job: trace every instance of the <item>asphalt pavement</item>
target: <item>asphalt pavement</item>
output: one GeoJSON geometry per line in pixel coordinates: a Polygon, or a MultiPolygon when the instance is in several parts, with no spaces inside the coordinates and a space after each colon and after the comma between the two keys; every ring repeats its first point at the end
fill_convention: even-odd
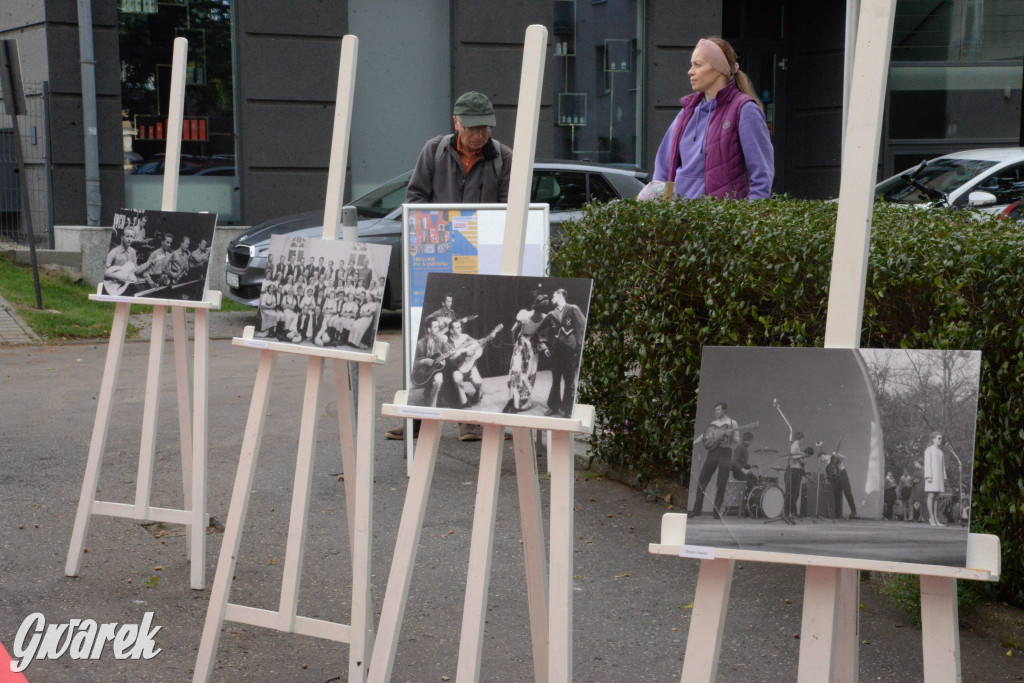
{"type": "MultiPolygon", "coordinates": [[[[259,353],[229,343],[254,316],[242,313],[214,313],[209,376],[208,509],[215,522],[207,547],[207,590],[191,591],[182,531],[170,525],[142,525],[127,519],[93,516],[79,578],[66,578],[63,573],[92,432],[107,343],[0,345],[0,642],[13,654],[16,633],[27,616],[40,612],[51,625],[78,619],[137,624],[151,611],[160,653],[149,660],[116,660],[108,648],[98,660],[55,659],[32,662],[25,674],[29,681],[187,681],[195,661],[222,536],[215,527],[226,519],[259,353]]],[[[578,465],[575,489],[574,679],[578,681],[679,681],[699,563],[647,553],[668,505],[578,465]]],[[[455,424],[444,429],[396,659],[394,681],[444,681],[455,677],[480,443],[459,443],[455,424]]],[[[281,355],[275,372],[268,416],[231,596],[232,603],[276,610],[280,590],[306,358],[281,355]]],[[[719,681],[794,681],[797,675],[803,576],[801,568],[744,562],[735,573],[719,668],[719,681]]],[[[314,477],[298,614],[347,623],[351,572],[333,387],[323,382],[314,477]]],[[[482,681],[533,680],[521,538],[511,442],[505,443],[482,665],[482,681]]],[[[216,659],[214,680],[347,681],[347,645],[226,622],[216,659]]],[[[98,494],[102,500],[130,502],[134,496],[148,343],[127,343],[121,365],[98,494]]],[[[860,680],[921,680],[921,633],[903,612],[883,600],[870,580],[861,589],[860,680]]],[[[407,484],[403,443],[384,439],[384,431],[397,423],[376,411],[370,419],[376,434],[373,536],[374,613],[379,614],[407,484]]],[[[180,508],[182,495],[172,355],[166,349],[152,504],[180,508]]],[[[1024,681],[1024,654],[1000,638],[963,628],[960,637],[964,681],[1024,681]]],[[[400,334],[396,318],[387,318],[378,339],[391,343],[390,361],[376,373],[378,403],[389,402],[400,385],[400,334]]]]}

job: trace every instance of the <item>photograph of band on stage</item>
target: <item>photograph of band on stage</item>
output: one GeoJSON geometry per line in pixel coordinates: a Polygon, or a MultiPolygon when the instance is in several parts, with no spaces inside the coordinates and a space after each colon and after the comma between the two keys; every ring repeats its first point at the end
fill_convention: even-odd
{"type": "Polygon", "coordinates": [[[706,347],[703,351],[688,497],[687,545],[693,545],[965,567],[980,367],[980,351],[726,347],[706,347]]]}
{"type": "Polygon", "coordinates": [[[592,280],[465,274],[429,273],[412,366],[409,404],[419,406],[570,418],[575,402],[592,280]]]}
{"type": "Polygon", "coordinates": [[[216,214],[121,209],[115,212],[109,249],[104,268],[103,293],[107,295],[178,300],[201,300],[204,296],[213,236],[217,218],[216,214]]]}

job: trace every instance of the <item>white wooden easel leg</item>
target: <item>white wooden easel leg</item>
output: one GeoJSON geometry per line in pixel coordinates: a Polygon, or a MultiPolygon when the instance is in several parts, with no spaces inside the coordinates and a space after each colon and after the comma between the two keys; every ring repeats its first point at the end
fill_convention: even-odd
{"type": "Polygon", "coordinates": [[[834,682],[839,683],[859,680],[859,605],[860,571],[852,569],[839,569],[840,586],[839,591],[837,636],[837,648],[835,661],[834,682]]]}
{"type": "Polygon", "coordinates": [[[134,518],[140,520],[146,520],[149,516],[150,499],[153,471],[156,435],[159,413],[159,402],[164,344],[164,332],[167,307],[162,305],[153,306],[152,327],[146,381],[142,423],[142,441],[140,449],[136,487],[134,518]]]}
{"type": "Polygon", "coordinates": [[[100,390],[97,402],[97,408],[86,467],[74,524],[65,570],[66,576],[77,576],[79,570],[93,502],[95,498],[99,476],[105,449],[114,389],[122,356],[130,306],[128,302],[121,302],[116,304],[100,390]]]}
{"type": "Polygon", "coordinates": [[[701,560],[684,658],[681,682],[716,681],[722,636],[727,612],[735,561],[726,559],[701,560]]]}
{"type": "MultiPolygon", "coordinates": [[[[535,681],[542,683],[548,681],[548,625],[547,621],[548,597],[545,544],[536,455],[530,429],[513,429],[517,482],[522,530],[534,664],[535,681]]],[[[552,459],[548,458],[549,468],[552,459]]]]}
{"type": "Polygon", "coordinates": [[[261,354],[244,434],[242,446],[221,548],[193,677],[194,682],[209,681],[225,615],[243,527],[258,458],[269,399],[271,378],[276,359],[275,351],[264,350],[261,354]]]}
{"type": "MultiPolygon", "coordinates": [[[[177,400],[180,453],[183,481],[183,510],[192,511],[193,437],[192,433],[191,414],[192,407],[189,368],[188,342],[184,307],[176,306],[171,308],[172,332],[172,348],[175,364],[176,394],[177,400]]],[[[185,524],[185,547],[186,559],[192,560],[193,524],[185,524]]]]}
{"type": "MultiPolygon", "coordinates": [[[[350,635],[349,682],[365,681],[371,655],[370,648],[373,641],[373,613],[370,589],[372,549],[372,522],[374,467],[374,431],[372,427],[375,411],[375,392],[374,369],[372,363],[359,363],[359,378],[358,415],[362,415],[367,422],[364,428],[357,429],[354,499],[354,521],[349,525],[355,529],[350,537],[353,561],[353,586],[350,635]]],[[[342,408],[339,402],[339,415],[342,408]]]]}
{"type": "Polygon", "coordinates": [[[337,415],[344,480],[346,509],[350,544],[354,543],[354,528],[355,518],[357,457],[356,452],[356,417],[353,413],[352,388],[350,377],[350,363],[346,361],[334,360],[333,365],[334,384],[337,402],[337,415]]]}
{"type": "Polygon", "coordinates": [[[573,576],[574,467],[569,431],[553,431],[551,437],[551,445],[548,456],[551,468],[550,539],[549,632],[548,681],[571,681],[573,665],[573,630],[572,626],[573,576]]]}
{"type": "Polygon", "coordinates": [[[477,490],[470,549],[456,682],[470,682],[479,680],[480,666],[484,633],[496,514],[497,498],[500,480],[503,438],[503,428],[496,425],[485,425],[482,439],[477,490]]]}
{"type": "Polygon", "coordinates": [[[952,578],[922,575],[920,579],[921,591],[921,606],[924,680],[930,683],[959,683],[961,679],[960,644],[959,636],[956,580],[952,578]]]}
{"type": "Polygon", "coordinates": [[[836,639],[839,591],[839,568],[808,566],[806,570],[801,632],[798,677],[798,683],[812,683],[820,681],[832,681],[835,669],[836,639]]]}
{"type": "Polygon", "coordinates": [[[196,308],[194,316],[195,351],[194,362],[192,440],[191,500],[186,501],[186,509],[190,511],[193,521],[190,526],[193,532],[190,542],[191,550],[191,588],[201,591],[205,586],[206,530],[209,520],[206,507],[207,467],[208,370],[209,354],[209,310],[196,308]]]}
{"type": "Polygon", "coordinates": [[[277,629],[287,632],[294,632],[298,595],[300,586],[304,544],[308,515],[312,473],[315,457],[315,448],[318,411],[318,401],[324,358],[312,355],[308,360],[294,484],[291,507],[281,594],[278,612],[283,623],[277,629]]]}
{"type": "Polygon", "coordinates": [[[441,422],[434,420],[423,420],[416,446],[411,477],[408,487],[386,591],[384,598],[367,679],[374,683],[383,683],[391,679],[399,634],[406,604],[431,482],[436,461],[441,427],[441,422]]]}

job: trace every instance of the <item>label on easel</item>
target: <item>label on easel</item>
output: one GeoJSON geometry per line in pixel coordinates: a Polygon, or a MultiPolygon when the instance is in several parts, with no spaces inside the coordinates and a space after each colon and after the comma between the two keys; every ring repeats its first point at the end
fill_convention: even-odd
{"type": "Polygon", "coordinates": [[[680,549],[680,557],[693,558],[691,559],[713,560],[715,557],[715,549],[712,547],[688,545],[683,545],[680,549]]]}
{"type": "Polygon", "coordinates": [[[442,410],[434,408],[419,406],[404,406],[398,409],[398,414],[403,417],[422,418],[442,418],[444,414],[442,410]]]}
{"type": "Polygon", "coordinates": [[[243,345],[247,347],[264,349],[269,348],[269,343],[267,340],[247,339],[243,339],[243,345]]]}

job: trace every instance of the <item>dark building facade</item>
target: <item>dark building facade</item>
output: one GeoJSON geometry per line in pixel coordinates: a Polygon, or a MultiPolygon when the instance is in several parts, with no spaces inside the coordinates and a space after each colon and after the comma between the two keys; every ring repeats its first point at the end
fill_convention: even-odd
{"type": "MultiPolygon", "coordinates": [[[[248,224],[322,206],[330,149],[340,38],[355,24],[378,38],[361,46],[356,85],[382,85],[353,122],[350,185],[360,192],[412,167],[426,136],[450,131],[450,103],[463,92],[477,89],[492,97],[499,118],[494,136],[512,145],[525,28],[538,22],[549,28],[549,43],[537,146],[537,158],[586,159],[652,171],[654,152],[689,88],[687,73],[692,48],[701,36],[721,35],[736,46],[742,65],[764,100],[776,154],[776,191],[807,198],[834,197],[839,187],[848,9],[859,4],[810,0],[727,0],[706,3],[684,0],[518,0],[478,3],[459,0],[418,3],[415,16],[398,0],[174,0],[92,0],[103,224],[122,206],[151,209],[160,184],[161,118],[165,116],[170,42],[177,34],[189,38],[189,68],[180,209],[218,211],[222,223],[248,224]],[[408,84],[417,68],[431,71],[431,89],[413,93],[408,84]],[[406,85],[388,90],[403,75],[406,85]]],[[[897,171],[916,160],[961,148],[1020,145],[1024,7],[1008,0],[898,0],[879,174],[897,171]]],[[[0,8],[0,37],[18,37],[25,80],[50,84],[54,221],[59,224],[82,224],[86,217],[78,18],[75,0],[23,0],[0,8]]]]}

